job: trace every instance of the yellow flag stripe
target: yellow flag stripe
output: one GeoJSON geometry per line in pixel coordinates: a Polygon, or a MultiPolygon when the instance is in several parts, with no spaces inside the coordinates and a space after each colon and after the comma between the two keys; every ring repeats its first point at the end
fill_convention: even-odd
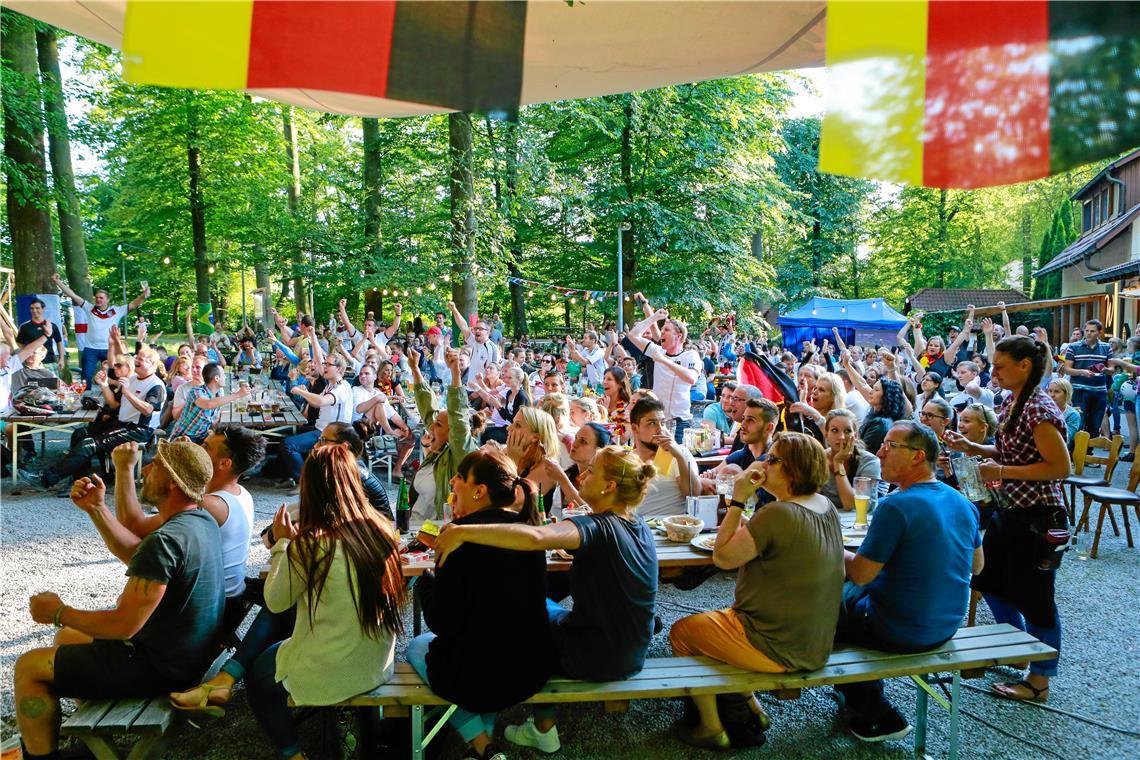
{"type": "Polygon", "coordinates": [[[134,83],[193,88],[242,89],[246,88],[253,0],[129,0],[126,13],[123,42],[124,79],[134,83]]]}
{"type": "Polygon", "coordinates": [[[857,2],[830,0],[827,13],[826,63],[828,67],[828,97],[821,135],[820,169],[831,173],[919,185],[923,184],[923,136],[925,108],[925,61],[927,41],[927,2],[857,2]]]}

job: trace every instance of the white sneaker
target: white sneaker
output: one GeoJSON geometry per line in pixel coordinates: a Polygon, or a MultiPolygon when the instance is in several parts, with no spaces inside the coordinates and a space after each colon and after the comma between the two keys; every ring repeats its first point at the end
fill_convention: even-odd
{"type": "Polygon", "coordinates": [[[516,745],[536,748],[543,752],[548,754],[557,752],[561,747],[556,725],[546,732],[538,731],[533,718],[528,718],[526,723],[517,726],[511,725],[505,727],[504,733],[507,740],[516,745]]]}

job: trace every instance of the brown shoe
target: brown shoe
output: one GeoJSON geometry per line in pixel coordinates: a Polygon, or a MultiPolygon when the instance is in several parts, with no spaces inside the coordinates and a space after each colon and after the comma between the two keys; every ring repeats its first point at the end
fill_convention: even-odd
{"type": "Polygon", "coordinates": [[[996,683],[991,685],[991,690],[999,696],[1009,700],[1035,702],[1043,703],[1048,700],[1049,685],[1042,688],[1036,688],[1025,679],[1014,682],[996,683]]]}

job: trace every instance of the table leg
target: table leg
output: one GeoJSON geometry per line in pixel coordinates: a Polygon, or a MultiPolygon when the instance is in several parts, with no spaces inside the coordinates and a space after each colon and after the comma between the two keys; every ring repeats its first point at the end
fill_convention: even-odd
{"type": "Polygon", "coordinates": [[[916,714],[914,740],[914,755],[919,758],[923,757],[925,753],[928,711],[928,697],[927,693],[920,685],[916,683],[916,714]]]}
{"type": "Polygon", "coordinates": [[[18,423],[14,421],[10,423],[12,427],[12,483],[14,488],[19,483],[18,465],[18,454],[19,450],[18,429],[18,423]]]}
{"type": "Polygon", "coordinates": [[[957,760],[959,747],[960,698],[960,693],[961,671],[955,670],[953,673],[951,686],[950,737],[949,756],[950,760],[957,760]]]}
{"type": "Polygon", "coordinates": [[[418,578],[413,577],[410,582],[409,586],[412,592],[413,600],[413,632],[414,636],[420,636],[422,625],[422,606],[420,598],[415,588],[418,578]]]}

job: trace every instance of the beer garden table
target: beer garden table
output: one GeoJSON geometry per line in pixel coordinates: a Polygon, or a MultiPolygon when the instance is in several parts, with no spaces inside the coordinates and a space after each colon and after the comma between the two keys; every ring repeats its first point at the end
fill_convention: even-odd
{"type": "Polygon", "coordinates": [[[88,410],[80,408],[72,412],[63,412],[46,415],[22,415],[14,411],[2,418],[12,429],[13,442],[12,453],[12,479],[14,486],[18,481],[18,476],[19,436],[33,436],[37,433],[45,434],[59,432],[67,432],[93,421],[98,413],[97,409],[88,410]]]}

